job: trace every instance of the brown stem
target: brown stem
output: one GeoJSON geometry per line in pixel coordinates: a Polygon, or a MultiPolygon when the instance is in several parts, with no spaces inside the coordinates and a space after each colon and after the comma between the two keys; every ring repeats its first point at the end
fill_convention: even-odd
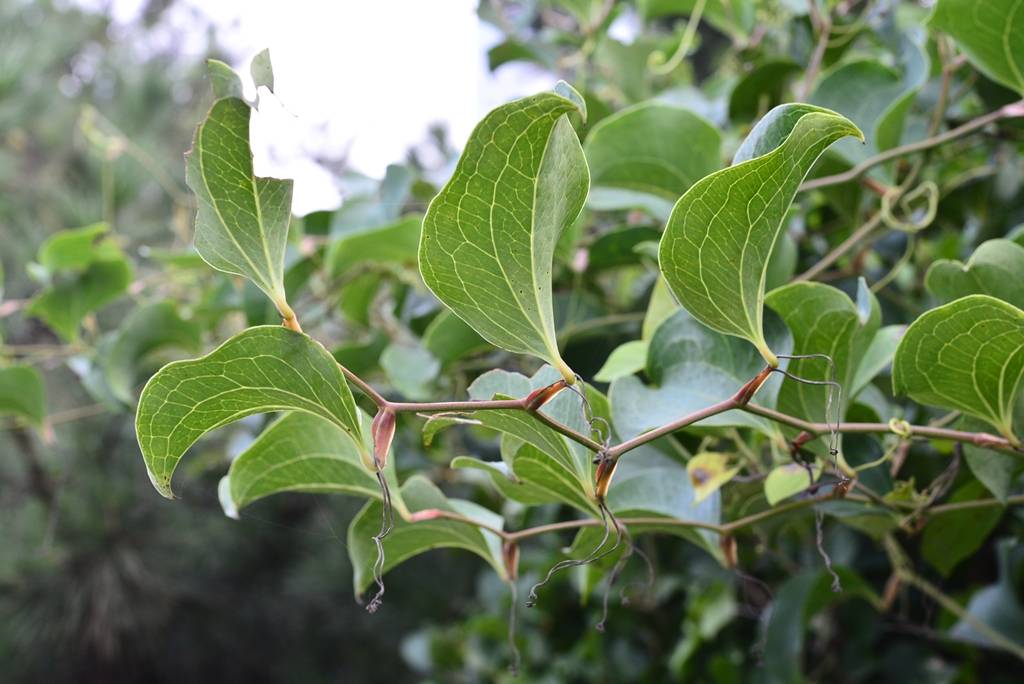
{"type": "Polygon", "coordinates": [[[638,447],[685,427],[710,417],[727,411],[745,406],[768,377],[773,370],[772,366],[766,366],[761,372],[737,391],[732,397],[700,410],[691,413],[663,426],[642,434],[608,449],[607,453],[610,458],[616,460],[623,454],[638,447]]]}
{"type": "Polygon", "coordinates": [[[821,274],[840,258],[856,246],[882,224],[882,215],[880,210],[858,228],[845,240],[833,249],[809,269],[794,278],[793,282],[812,280],[821,274]]]}
{"type": "MultiPolygon", "coordinates": [[[[939,427],[912,425],[903,425],[906,434],[912,436],[973,444],[977,446],[1020,454],[1024,452],[1004,437],[982,432],[970,432],[939,427]]],[[[798,429],[804,430],[816,436],[829,433],[837,425],[825,423],[815,423],[784,414],[776,410],[754,404],[747,404],[743,410],[798,429]]],[[[838,431],[845,433],[888,433],[897,434],[888,423],[838,423],[838,431]]]]}
{"type": "Polygon", "coordinates": [[[805,191],[842,183],[854,180],[874,167],[896,158],[933,148],[961,137],[1002,119],[1024,116],[1024,99],[971,120],[958,127],[937,135],[915,142],[893,148],[863,161],[845,172],[804,181],[799,190],[805,191]]]}

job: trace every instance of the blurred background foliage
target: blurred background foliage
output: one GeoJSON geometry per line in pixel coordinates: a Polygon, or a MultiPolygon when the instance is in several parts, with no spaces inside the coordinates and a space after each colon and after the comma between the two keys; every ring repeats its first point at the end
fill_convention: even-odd
{"type": "MultiPolygon", "coordinates": [[[[507,679],[509,589],[474,557],[447,550],[422,555],[389,572],[386,608],[371,616],[353,601],[344,530],[360,504],[344,497],[281,496],[262,501],[235,522],[221,515],[216,480],[267,421],[251,418],[200,443],[176,480],[182,500],[171,505],[152,492],[135,441],[132,404],[141,381],[163,361],[207,349],[244,326],[278,321],[256,288],[206,268],[190,250],[192,202],[184,187],[182,155],[209,101],[203,61],[138,48],[172,2],[151,2],[130,35],[116,32],[104,14],[43,2],[0,1],[0,159],[1,359],[40,370],[48,399],[39,428],[5,418],[0,431],[0,652],[4,681],[400,681],[479,682],[507,679]],[[99,223],[105,252],[69,270],[48,263],[39,248],[58,231],[99,223]],[[111,380],[111,350],[133,319],[136,326],[172,326],[175,344],[138,344],[120,380],[111,380]],[[125,283],[109,292],[91,289],[90,278],[106,267],[121,273],[125,283]],[[132,318],[157,302],[172,302],[168,318],[132,318]],[[51,290],[57,303],[48,308],[32,298],[51,290]]],[[[675,537],[643,536],[638,542],[652,563],[656,581],[645,591],[643,563],[632,563],[611,596],[607,630],[595,631],[602,605],[601,568],[565,574],[533,610],[518,609],[523,682],[1018,682],[1021,663],[961,622],[929,593],[892,585],[890,557],[872,535],[871,521],[827,522],[823,542],[843,580],[844,592],[833,594],[814,543],[814,519],[781,517],[741,538],[737,571],[675,537]]],[[[887,0],[823,2],[815,14],[802,0],[500,1],[480,3],[480,17],[505,35],[487,56],[494,71],[511,62],[534,64],[573,83],[588,98],[588,131],[613,112],[650,99],[697,113],[720,133],[728,159],[755,121],[775,103],[804,99],[838,109],[865,127],[886,126],[887,106],[905,99],[895,142],[924,138],[939,98],[949,99],[941,123],[947,129],[1016,99],[1012,92],[958,61],[949,42],[924,33],[925,5],[887,0]],[[808,75],[823,15],[831,18],[819,72],[808,75]],[[704,20],[686,28],[698,4],[704,20]]],[[[440,130],[377,180],[327,160],[346,193],[343,207],[294,220],[287,272],[293,306],[346,366],[410,400],[461,396],[478,374],[496,366],[531,373],[537,366],[495,350],[461,328],[421,287],[415,261],[416,219],[453,167],[457,144],[440,130]]],[[[942,190],[936,215],[923,238],[908,231],[884,230],[829,271],[830,281],[852,294],[860,275],[877,284],[885,323],[904,323],[936,303],[922,285],[923,273],[936,258],[966,258],[986,239],[1009,236],[1024,219],[1020,185],[1021,124],[1004,121],[998,129],[952,143],[933,154],[923,174],[942,190]]],[[[565,358],[586,377],[610,380],[609,353],[639,336],[655,278],[641,245],[658,238],[665,202],[624,197],[608,182],[600,213],[590,212],[561,240],[555,281],[558,325],[565,358]]],[[[945,593],[1024,648],[1022,515],[1013,507],[953,516],[944,529],[903,540],[916,568],[945,593]]],[[[456,455],[498,458],[498,444],[482,430],[453,431],[424,448],[415,420],[403,418],[396,451],[401,470],[425,472],[446,491],[502,511],[515,528],[559,520],[557,506],[525,507],[497,498],[483,474],[447,467],[456,455]]],[[[971,471],[949,444],[914,443],[904,450],[898,478],[883,467],[864,478],[888,496],[973,499],[1019,493],[1016,463],[987,478],[971,471]]],[[[812,266],[864,220],[864,186],[853,183],[819,192],[790,215],[780,283],[812,266]]],[[[521,585],[530,586],[573,538],[552,535],[524,544],[521,585]]],[[[885,378],[849,419],[884,420],[896,415],[885,378]]],[[[848,436],[845,451],[868,463],[890,447],[878,438],[848,436]]],[[[736,518],[762,489],[757,480],[730,483],[729,509],[736,518]]],[[[871,152],[844,146],[820,165],[817,175],[843,170],[871,152]]],[[[679,446],[695,453],[702,436],[687,435],[679,446]]],[[[921,220],[922,207],[909,206],[903,220],[921,220]]],[[[211,34],[208,56],[221,56],[211,34]]]]}

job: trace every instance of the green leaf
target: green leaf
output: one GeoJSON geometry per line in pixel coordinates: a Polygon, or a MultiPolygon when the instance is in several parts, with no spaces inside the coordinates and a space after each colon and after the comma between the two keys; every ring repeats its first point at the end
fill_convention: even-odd
{"type": "Polygon", "coordinates": [[[805,466],[795,463],[791,463],[772,468],[764,482],[764,490],[767,501],[772,506],[789,497],[804,491],[812,483],[811,473],[805,466]]]}
{"type": "Polygon", "coordinates": [[[441,363],[421,344],[396,342],[388,345],[383,351],[380,357],[380,364],[391,384],[410,400],[417,401],[425,401],[431,397],[434,384],[441,369],[441,363]]]}
{"type": "Polygon", "coordinates": [[[858,396],[865,387],[880,373],[891,364],[896,349],[906,329],[904,325],[892,325],[879,328],[867,348],[861,356],[849,388],[844,388],[851,401],[858,396]]]}
{"type": "Polygon", "coordinates": [[[657,242],[661,234],[660,230],[645,226],[624,226],[608,232],[597,238],[589,247],[588,254],[587,269],[588,273],[594,273],[607,269],[636,264],[640,262],[640,256],[636,250],[637,245],[647,242],[657,242]]]}
{"type": "Polygon", "coordinates": [[[195,321],[182,319],[172,302],[160,302],[135,309],[129,314],[115,334],[104,360],[104,372],[108,386],[115,397],[126,404],[133,403],[137,379],[140,373],[139,366],[146,356],[158,350],[169,348],[175,348],[194,353],[198,350],[201,342],[201,328],[195,321]]]}
{"type": "Polygon", "coordinates": [[[729,118],[734,121],[748,121],[778,104],[782,98],[788,83],[802,72],[802,68],[789,58],[765,60],[740,77],[729,97],[728,108],[729,118]]]}
{"type": "MultiPolygon", "coordinates": [[[[680,310],[662,324],[653,335],[648,348],[646,374],[651,383],[647,386],[636,376],[621,377],[612,383],[609,393],[615,429],[626,438],[630,438],[732,396],[765,366],[755,350],[741,340],[718,333],[705,327],[684,310],[680,310]]],[[[777,435],[775,424],[752,414],[735,410],[713,416],[700,422],[699,427],[720,427],[731,426],[752,427],[767,435],[777,435]]],[[[788,352],[793,341],[780,318],[772,314],[767,320],[768,338],[780,353],[788,352]]],[[[774,374],[764,384],[755,397],[759,404],[774,407],[782,377],[774,374]]]]}
{"type": "Polygon", "coordinates": [[[42,375],[34,368],[25,364],[0,368],[0,415],[11,415],[22,418],[34,425],[41,426],[45,420],[47,409],[45,388],[42,375]]]}
{"type": "MultiPolygon", "coordinates": [[[[856,304],[843,292],[829,285],[799,281],[775,290],[767,294],[766,302],[786,323],[794,337],[793,353],[797,355],[810,354],[825,354],[831,357],[835,365],[835,378],[843,390],[838,415],[843,416],[850,399],[854,376],[879,327],[880,311],[874,296],[865,288],[860,302],[856,304]]],[[[777,404],[781,411],[814,422],[835,421],[835,413],[826,414],[830,388],[787,380],[782,385],[777,404]]],[[[831,380],[830,366],[822,358],[790,360],[787,370],[799,377],[815,381],[831,380]]]]}
{"type": "MultiPolygon", "coordinates": [[[[501,540],[494,534],[465,523],[439,518],[415,523],[396,520],[394,529],[382,539],[385,560],[383,569],[385,573],[406,560],[431,549],[444,548],[458,548],[470,551],[487,561],[502,579],[507,579],[501,553],[501,540]]],[[[348,530],[347,545],[353,568],[353,581],[356,594],[361,595],[373,582],[373,566],[377,559],[377,553],[373,538],[378,532],[381,522],[381,502],[371,500],[353,519],[348,530]]],[[[448,498],[426,478],[416,475],[405,482],[400,491],[401,498],[411,513],[431,509],[439,509],[462,515],[499,529],[503,528],[503,519],[498,515],[472,502],[448,498]]]]}
{"type": "Polygon", "coordinates": [[[613,350],[599,371],[595,374],[594,379],[599,382],[611,383],[618,378],[633,375],[646,367],[648,343],[642,340],[635,340],[623,344],[613,350]]]}
{"type": "Polygon", "coordinates": [[[897,350],[893,365],[893,386],[895,395],[905,395],[922,404],[960,411],[986,421],[1013,443],[1021,444],[1013,431],[1013,411],[1024,376],[1024,311],[988,295],[970,295],[927,312],[910,325],[897,350]]]}
{"type": "Polygon", "coordinates": [[[646,102],[628,108],[606,118],[593,128],[586,140],[584,150],[591,172],[593,186],[588,203],[591,209],[610,210],[638,207],[661,219],[667,217],[672,205],[684,191],[700,179],[719,168],[721,139],[717,129],[704,119],[689,111],[657,102],[646,102]]]}
{"type": "Polygon", "coordinates": [[[61,231],[47,238],[39,248],[38,261],[50,274],[60,271],[83,271],[103,254],[102,250],[114,247],[113,243],[99,242],[109,231],[108,225],[102,222],[79,228],[61,231]]]}
{"type": "Polygon", "coordinates": [[[186,180],[197,199],[195,247],[202,258],[217,270],[247,277],[267,294],[286,318],[289,312],[284,285],[284,264],[286,243],[290,219],[293,181],[255,177],[249,139],[251,109],[246,102],[236,97],[226,97],[215,102],[206,118],[197,128],[191,150],[186,154],[187,166],[186,180]]]}
{"type": "Polygon", "coordinates": [[[928,22],[931,27],[948,33],[977,68],[990,78],[1024,95],[1024,42],[1019,37],[1024,34],[1024,0],[987,0],[981,3],[974,0],[939,0],[928,22]]]}
{"type": "Polygon", "coordinates": [[[944,303],[972,294],[985,294],[1005,301],[1020,309],[1024,309],[1024,247],[1007,239],[994,239],[982,243],[965,264],[959,261],[943,259],[934,262],[928,270],[925,279],[926,288],[944,303]]]}
{"type": "MultiPolygon", "coordinates": [[[[329,493],[351,494],[363,498],[380,499],[381,493],[376,476],[363,465],[359,450],[346,432],[333,423],[309,413],[294,412],[286,414],[263,431],[255,441],[233,461],[222,485],[222,506],[229,517],[237,517],[241,510],[258,499],[284,492],[329,493]]],[[[391,497],[397,510],[404,515],[406,511],[395,480],[393,459],[389,459],[386,474],[395,496],[391,497]]],[[[369,417],[360,412],[364,434],[369,434],[369,417]]]]}
{"type": "Polygon", "coordinates": [[[348,385],[334,359],[322,346],[305,335],[277,326],[264,326],[249,329],[233,337],[211,353],[198,359],[171,363],[154,375],[144,388],[139,401],[136,422],[137,436],[151,480],[158,491],[169,499],[173,496],[170,485],[172,474],[185,451],[205,433],[249,415],[279,411],[303,411],[330,421],[346,432],[357,446],[367,467],[371,467],[372,458],[364,442],[360,418],[348,385]]]}
{"type": "Polygon", "coordinates": [[[126,291],[133,277],[133,271],[130,263],[119,250],[113,251],[104,249],[102,255],[98,256],[80,273],[56,279],[54,284],[34,298],[26,309],[27,314],[40,318],[65,341],[77,341],[82,318],[113,301],[126,291]]]}
{"type": "Polygon", "coordinates": [[[250,72],[256,87],[265,87],[274,92],[274,76],[269,49],[264,49],[253,58],[250,68],[250,72]]]}
{"type": "Polygon", "coordinates": [[[421,217],[417,215],[409,215],[394,223],[367,229],[358,232],[348,233],[331,243],[326,258],[331,276],[335,277],[345,273],[355,266],[376,265],[393,265],[397,267],[415,267],[417,259],[417,251],[420,237],[421,217]]]}
{"type": "Polygon", "coordinates": [[[738,151],[736,164],[706,177],[689,189],[679,200],[670,217],[659,249],[660,268],[676,298],[700,321],[713,330],[751,341],[771,366],[779,362],[765,340],[763,328],[763,304],[767,265],[785,216],[800,185],[816,159],[832,143],[846,135],[863,136],[851,122],[836,113],[810,105],[794,104],[776,107],[759,122],[738,151]]]}
{"type": "MultiPolygon", "coordinates": [[[[519,410],[490,410],[477,412],[473,416],[480,424],[513,438],[526,446],[515,445],[511,465],[515,477],[544,489],[561,500],[591,514],[596,514],[592,473],[592,453],[519,410]]],[[[558,372],[546,365],[531,378],[501,370],[490,371],[477,378],[468,390],[473,400],[485,400],[495,398],[522,398],[532,391],[549,385],[558,379],[558,372]]],[[[580,397],[575,392],[562,391],[541,408],[542,413],[563,424],[585,434],[590,433],[584,421],[580,397]]],[[[588,398],[598,394],[588,390],[588,398]]]]}
{"type": "MultiPolygon", "coordinates": [[[[924,558],[944,576],[948,577],[956,566],[963,560],[977,551],[983,544],[1002,516],[1003,509],[998,507],[979,507],[948,512],[932,517],[925,528],[921,545],[921,552],[924,558]]],[[[980,482],[970,481],[953,492],[949,499],[949,503],[967,502],[982,498],[986,490],[980,482]]]]}
{"type": "Polygon", "coordinates": [[[424,331],[422,342],[429,352],[444,364],[449,364],[471,354],[491,348],[489,344],[474,330],[460,318],[454,314],[450,310],[444,309],[433,319],[424,331]]]}
{"type": "Polygon", "coordinates": [[[425,282],[438,298],[492,344],[513,352],[533,354],[557,367],[565,379],[573,383],[575,376],[559,355],[555,334],[551,289],[552,260],[559,234],[574,221],[582,209],[589,185],[589,174],[580,144],[565,115],[579,109],[575,103],[554,94],[543,94],[515,101],[490,112],[473,131],[450,181],[431,203],[424,219],[419,254],[420,268],[425,282]]]}
{"type": "Polygon", "coordinates": [[[510,466],[502,461],[490,462],[467,456],[459,456],[451,461],[450,467],[454,469],[475,470],[487,473],[492,483],[500,494],[507,499],[527,505],[539,505],[562,502],[563,496],[552,492],[549,488],[542,487],[517,477],[510,466]]]}

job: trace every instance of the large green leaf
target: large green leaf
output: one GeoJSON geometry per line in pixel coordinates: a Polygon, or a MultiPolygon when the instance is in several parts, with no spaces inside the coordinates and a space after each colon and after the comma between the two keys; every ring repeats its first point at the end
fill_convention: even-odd
{"type": "Polygon", "coordinates": [[[988,295],[970,295],[927,312],[910,325],[897,350],[893,366],[893,387],[896,395],[906,395],[923,404],[961,411],[986,421],[1015,444],[1020,443],[1013,431],[1013,410],[1024,376],[1024,311],[988,295]]]}
{"type": "Polygon", "coordinates": [[[993,296],[1024,310],[1024,247],[1006,239],[994,239],[982,243],[975,251],[966,264],[959,261],[943,259],[933,263],[926,274],[925,285],[930,292],[945,303],[972,294],[984,294],[993,296]]]}
{"type": "MultiPolygon", "coordinates": [[[[221,487],[221,503],[229,517],[237,517],[240,510],[259,499],[282,492],[331,493],[351,494],[363,498],[380,499],[381,491],[376,476],[363,465],[359,450],[346,432],[333,423],[313,414],[300,412],[286,414],[262,432],[254,442],[233,461],[221,487]]],[[[394,473],[394,459],[389,459],[386,473],[393,493],[392,500],[399,513],[406,514],[404,504],[399,495],[394,473]]],[[[369,418],[360,412],[365,436],[370,433],[369,418]]]]}
{"type": "Polygon", "coordinates": [[[284,285],[285,249],[290,219],[293,181],[255,177],[253,171],[253,158],[249,140],[251,107],[238,97],[226,97],[215,101],[205,120],[197,127],[192,148],[186,155],[187,165],[186,181],[197,197],[195,247],[204,260],[218,270],[247,277],[268,295],[284,316],[289,313],[284,285]]]}
{"type": "MultiPolygon", "coordinates": [[[[397,519],[393,530],[382,539],[384,554],[383,573],[408,559],[431,549],[444,548],[458,548],[470,551],[487,561],[503,580],[506,575],[501,553],[501,541],[496,535],[469,524],[440,518],[412,523],[397,519]]],[[[373,580],[373,567],[377,560],[377,552],[374,540],[381,523],[382,503],[371,500],[353,519],[348,530],[347,545],[353,568],[353,581],[356,594],[362,594],[373,580]]],[[[401,488],[400,496],[411,513],[435,508],[465,516],[498,529],[503,527],[502,517],[472,502],[448,498],[426,478],[416,475],[408,479],[401,488]]]]}
{"type": "Polygon", "coordinates": [[[877,59],[865,58],[846,63],[829,72],[820,82],[810,97],[812,103],[843,113],[867,135],[866,144],[860,145],[850,140],[839,141],[830,153],[836,153],[852,164],[898,144],[902,135],[906,113],[918,91],[927,80],[929,69],[928,59],[921,47],[907,38],[903,38],[896,58],[897,66],[887,66],[877,59]]]}
{"type": "Polygon", "coordinates": [[[553,364],[570,383],[575,376],[561,358],[556,344],[551,289],[552,260],[558,237],[579,215],[588,192],[589,176],[583,151],[566,115],[579,109],[577,102],[549,93],[521,99],[493,110],[474,129],[450,181],[432,201],[424,219],[419,254],[420,268],[425,282],[436,296],[491,343],[513,352],[533,354],[553,364]]]}
{"type": "Polygon", "coordinates": [[[126,404],[134,402],[134,396],[141,363],[146,356],[160,349],[175,348],[194,353],[199,349],[201,338],[201,328],[195,321],[183,319],[172,302],[159,302],[138,308],[131,312],[116,332],[104,357],[103,367],[107,383],[115,397],[126,404]]]}
{"type": "Polygon", "coordinates": [[[720,134],[710,123],[689,111],[657,102],[645,102],[626,109],[606,118],[593,128],[586,140],[584,149],[591,172],[593,187],[588,204],[593,209],[616,209],[639,207],[662,219],[667,217],[672,205],[684,191],[700,179],[720,167],[720,134]]]}
{"type": "Polygon", "coordinates": [[[25,365],[0,368],[0,415],[13,415],[37,426],[42,425],[47,412],[45,387],[41,375],[35,368],[25,365]]]}
{"type": "MultiPolygon", "coordinates": [[[[780,315],[794,335],[793,354],[826,354],[833,359],[836,380],[843,389],[843,397],[834,395],[834,413],[825,414],[830,387],[810,385],[790,380],[785,382],[779,392],[778,407],[783,412],[815,422],[834,421],[836,415],[842,416],[849,401],[855,374],[879,328],[880,310],[874,296],[865,287],[861,287],[860,300],[856,304],[843,292],[829,285],[799,281],[767,293],[766,304],[780,315]]],[[[791,360],[788,371],[805,379],[821,382],[832,379],[830,365],[821,358],[791,360]]]]}
{"type": "Polygon", "coordinates": [[[150,379],[140,397],[136,421],[137,436],[151,480],[158,491],[168,498],[173,496],[170,485],[172,474],[185,451],[205,433],[249,415],[280,411],[304,411],[332,422],[352,438],[368,468],[373,461],[363,439],[360,417],[349,388],[333,357],[318,343],[306,336],[279,326],[262,326],[243,331],[206,356],[193,360],[175,362],[166,366],[150,379]]]}
{"type": "MultiPolygon", "coordinates": [[[[646,385],[636,376],[620,377],[612,383],[609,394],[615,429],[627,439],[732,396],[763,368],[763,361],[753,348],[741,340],[709,329],[681,309],[660,325],[651,339],[647,355],[646,375],[651,384],[646,385]]],[[[743,411],[733,410],[702,420],[699,427],[741,426],[754,428],[766,434],[775,434],[775,424],[743,411]]],[[[781,353],[788,353],[792,345],[790,333],[779,318],[771,314],[767,320],[768,340],[781,353]]],[[[767,380],[755,397],[759,404],[774,407],[782,378],[776,375],[767,380]]]]}
{"type": "Polygon", "coordinates": [[[990,78],[1024,95],[1024,41],[1020,40],[1024,32],[1024,0],[939,0],[929,21],[930,26],[946,32],[953,38],[975,66],[990,78]]]}
{"type": "Polygon", "coordinates": [[[763,304],[767,265],[785,216],[801,183],[818,157],[832,143],[846,135],[863,136],[854,124],[832,111],[804,104],[789,104],[775,108],[758,123],[739,150],[734,165],[704,178],[688,190],[675,206],[662,239],[659,254],[661,270],[677,299],[701,322],[716,331],[749,340],[772,366],[779,362],[765,339],[763,328],[763,304]]]}

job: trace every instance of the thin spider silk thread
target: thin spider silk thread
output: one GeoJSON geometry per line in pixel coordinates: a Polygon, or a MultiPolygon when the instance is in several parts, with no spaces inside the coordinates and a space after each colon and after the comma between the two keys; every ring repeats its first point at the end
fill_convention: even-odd
{"type": "Polygon", "coordinates": [[[377,588],[376,594],[367,605],[366,610],[373,615],[382,605],[382,598],[385,592],[385,586],[383,580],[383,571],[385,560],[385,553],[383,545],[383,540],[391,531],[394,527],[393,510],[390,490],[382,470],[378,467],[376,471],[376,475],[382,494],[382,514],[380,531],[373,538],[377,552],[377,557],[373,567],[373,578],[377,588]]]}
{"type": "Polygon", "coordinates": [[[587,565],[603,558],[617,550],[623,539],[622,529],[614,515],[609,511],[602,501],[599,506],[604,532],[601,542],[583,559],[569,559],[558,562],[549,569],[544,579],[531,587],[526,605],[530,607],[534,607],[538,598],[537,591],[548,583],[554,575],[563,569],[587,565]],[[615,542],[610,548],[602,550],[611,535],[611,524],[609,518],[614,521],[617,533],[615,542]]]}
{"type": "MultiPolygon", "coordinates": [[[[623,529],[617,519],[603,501],[598,501],[604,533],[600,542],[584,559],[568,559],[558,562],[549,569],[544,579],[531,587],[526,605],[531,608],[536,604],[538,590],[548,583],[555,574],[566,568],[583,566],[597,561],[616,551],[623,541],[623,529]],[[611,529],[614,524],[616,531],[616,541],[609,549],[603,549],[611,535],[611,529]]],[[[608,421],[602,417],[594,415],[591,405],[583,389],[584,383],[582,377],[576,374],[576,383],[567,387],[580,398],[582,416],[596,441],[602,444],[602,450],[595,459],[595,464],[607,457],[606,452],[611,440],[611,430],[608,421]]]]}
{"type": "MultiPolygon", "coordinates": [[[[794,355],[777,354],[777,357],[791,360],[822,359],[826,361],[829,367],[830,378],[826,380],[812,380],[798,376],[784,369],[774,367],[773,372],[778,372],[793,380],[804,384],[829,387],[826,396],[825,417],[830,431],[829,448],[829,454],[832,458],[833,468],[839,473],[838,458],[839,424],[841,420],[842,386],[836,379],[836,367],[833,358],[826,354],[818,353],[814,354],[794,355]],[[830,414],[834,414],[834,420],[829,419],[830,414]]],[[[849,481],[846,476],[842,474],[841,478],[843,482],[849,481]]]]}
{"type": "MultiPolygon", "coordinates": [[[[829,380],[819,381],[802,378],[782,369],[774,369],[787,377],[801,383],[828,387],[826,398],[825,416],[830,430],[829,450],[834,470],[839,474],[838,455],[839,423],[841,419],[842,387],[836,380],[836,368],[834,360],[831,356],[821,353],[801,355],[778,355],[779,358],[794,359],[809,359],[816,358],[825,360],[829,367],[829,380]],[[835,418],[834,423],[828,419],[834,402],[836,407],[834,412],[835,418]],[[833,403],[833,392],[838,396],[833,403]]],[[[824,547],[823,519],[824,514],[819,510],[815,510],[815,537],[816,547],[832,579],[831,590],[836,593],[842,592],[841,580],[833,568],[831,559],[824,547]]],[[[849,482],[849,478],[844,474],[840,474],[841,483],[849,482]]]]}

